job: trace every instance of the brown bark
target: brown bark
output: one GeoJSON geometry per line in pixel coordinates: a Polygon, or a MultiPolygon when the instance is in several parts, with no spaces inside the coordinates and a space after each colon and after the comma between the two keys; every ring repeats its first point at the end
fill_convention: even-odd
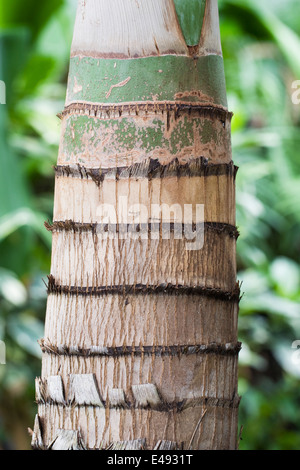
{"type": "MultiPolygon", "coordinates": [[[[173,101],[161,106],[154,99],[151,104],[119,103],[108,106],[113,115],[102,113],[105,105],[70,101],[62,114],[62,139],[56,172],[54,223],[45,225],[53,234],[51,275],[49,279],[45,337],[41,342],[43,354],[42,377],[36,381],[38,411],[33,438],[33,446],[56,449],[70,448],[105,449],[111,448],[132,449],[236,449],[239,398],[237,394],[237,358],[240,347],[237,338],[239,287],[236,283],[235,245],[238,234],[235,224],[235,168],[231,160],[230,133],[230,114],[225,106],[202,90],[184,90],[179,84],[173,101]],[[198,249],[190,249],[185,229],[194,230],[203,222],[204,244],[198,249]],[[148,135],[155,129],[162,129],[161,147],[150,149],[140,136],[144,128],[148,135]],[[132,148],[128,150],[128,142],[119,148],[119,154],[110,154],[123,131],[135,125],[132,148]],[[121,197],[130,208],[142,203],[146,216],[137,223],[132,213],[122,217],[121,197]],[[103,222],[98,209],[109,203],[116,213],[116,221],[103,222]],[[72,151],[66,144],[68,131],[76,145],[72,151]],[[182,220],[186,204],[193,207],[188,219],[182,220]],[[196,205],[204,205],[204,220],[197,214],[196,205]],[[172,209],[155,214],[152,205],[172,209]],[[85,134],[80,134],[79,122],[85,124],[85,134]],[[176,151],[170,149],[177,137],[176,151]],[[183,105],[181,99],[194,100],[183,105]]],[[[213,36],[217,25],[215,0],[208,0],[198,56],[206,61],[220,59],[219,40],[213,36]]],[[[92,60],[97,56],[107,61],[107,51],[87,51],[89,37],[80,49],[78,30],[72,53],[79,64],[78,52],[92,60]]],[[[185,54],[193,62],[180,31],[177,21],[171,32],[178,35],[178,58],[185,54]]],[[[165,12],[174,22],[174,5],[172,0],[161,0],[156,3],[150,2],[153,8],[167,6],[165,12]]],[[[134,79],[129,79],[116,80],[117,85],[106,88],[108,100],[134,79]]],[[[80,93],[83,87],[76,78],[73,92],[80,93]]],[[[156,57],[168,65],[169,50],[164,57],[156,57]]],[[[132,60],[125,57],[131,74],[132,60]]],[[[154,55],[149,42],[149,55],[154,55]]]]}

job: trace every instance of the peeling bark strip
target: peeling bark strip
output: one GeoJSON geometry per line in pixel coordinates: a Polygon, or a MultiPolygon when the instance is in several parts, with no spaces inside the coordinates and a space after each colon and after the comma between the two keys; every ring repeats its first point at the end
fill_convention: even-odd
{"type": "Polygon", "coordinates": [[[129,406],[127,402],[126,401],[125,394],[123,389],[109,389],[108,394],[108,399],[109,407],[112,408],[128,408],[129,406]]]}
{"type": "Polygon", "coordinates": [[[202,156],[185,164],[181,164],[177,158],[167,165],[163,165],[157,160],[150,160],[127,167],[103,168],[89,168],[79,165],[59,165],[54,167],[56,176],[82,178],[91,178],[99,187],[105,178],[112,178],[117,180],[121,179],[136,178],[147,178],[150,180],[154,178],[165,178],[175,176],[179,178],[185,176],[191,177],[196,176],[204,177],[215,176],[220,176],[224,175],[231,176],[235,179],[238,169],[233,163],[212,164],[208,163],[207,159],[202,156]]]}
{"type": "Polygon", "coordinates": [[[108,446],[106,450],[142,450],[146,448],[146,439],[137,439],[139,440],[125,441],[121,441],[113,443],[108,446]]]}
{"type": "Polygon", "coordinates": [[[45,402],[45,398],[47,401],[47,393],[44,382],[43,382],[41,378],[40,379],[39,377],[35,379],[35,394],[36,400],[38,403],[42,403],[45,402]]]}
{"type": "Polygon", "coordinates": [[[102,401],[96,380],[94,374],[72,374],[70,378],[69,403],[73,404],[85,406],[94,406],[103,407],[102,401]]]}
{"type": "Polygon", "coordinates": [[[49,274],[47,290],[48,294],[57,294],[91,296],[100,296],[109,294],[132,295],[164,294],[173,295],[203,295],[217,299],[238,302],[240,301],[240,288],[238,283],[233,291],[225,291],[218,288],[199,286],[189,286],[165,284],[161,285],[153,286],[137,284],[128,286],[124,285],[116,286],[97,286],[93,287],[69,286],[65,286],[57,284],[55,278],[49,274]]]}
{"type": "Polygon", "coordinates": [[[42,435],[42,430],[39,416],[37,414],[35,417],[33,432],[30,428],[28,431],[32,437],[31,444],[32,449],[35,450],[42,450],[44,449],[44,445],[42,435]]]}
{"type": "MultiPolygon", "coordinates": [[[[71,430],[57,429],[55,438],[48,447],[45,447],[40,433],[40,439],[37,444],[36,440],[32,440],[31,446],[33,450],[50,450],[54,451],[75,450],[90,450],[85,447],[79,431],[77,430],[71,430]]],[[[97,450],[105,450],[109,451],[116,450],[183,450],[183,443],[179,444],[175,442],[161,440],[156,443],[153,449],[147,445],[146,439],[135,439],[137,440],[125,441],[121,441],[113,442],[107,446],[102,446],[97,450]]],[[[35,421],[39,420],[39,416],[37,414],[35,421]]]]}
{"type": "Polygon", "coordinates": [[[50,376],[52,377],[47,377],[46,382],[46,387],[48,398],[47,396],[47,401],[50,400],[50,402],[55,403],[64,403],[64,392],[62,378],[59,376],[50,376]]]}
{"type": "Polygon", "coordinates": [[[35,382],[35,386],[36,402],[39,403],[64,404],[65,404],[65,394],[62,380],[61,376],[55,375],[57,376],[50,376],[44,381],[40,378],[36,378],[35,382]]]}
{"type": "Polygon", "coordinates": [[[180,445],[179,446],[176,442],[168,441],[157,441],[159,442],[155,445],[154,450],[179,450],[183,449],[183,443],[180,445]]]}
{"type": "Polygon", "coordinates": [[[80,435],[80,431],[76,430],[67,430],[61,429],[57,430],[57,434],[55,438],[47,450],[59,450],[61,451],[66,450],[86,450],[80,435]]]}
{"type": "Polygon", "coordinates": [[[148,406],[152,408],[157,408],[161,407],[163,403],[158,393],[157,387],[153,384],[143,384],[139,385],[133,385],[132,390],[135,401],[137,407],[146,407],[148,406]]]}
{"type": "MultiPolygon", "coordinates": [[[[65,221],[55,221],[51,224],[49,221],[44,223],[45,228],[50,232],[70,231],[75,232],[87,232],[91,231],[93,234],[100,233],[100,234],[107,233],[128,233],[137,232],[160,233],[166,230],[172,232],[181,233],[184,235],[186,226],[188,229],[188,233],[195,232],[197,228],[197,224],[195,223],[190,224],[169,222],[170,223],[163,223],[133,224],[108,224],[86,223],[79,223],[71,220],[65,221]]],[[[212,222],[204,222],[204,230],[211,231],[221,234],[226,234],[233,238],[238,239],[239,235],[240,235],[237,227],[229,224],[212,222]]]]}
{"type": "Polygon", "coordinates": [[[179,444],[175,442],[169,441],[158,441],[154,448],[149,448],[146,443],[146,439],[137,439],[139,440],[127,441],[121,441],[112,443],[107,447],[101,450],[179,450],[183,449],[183,444],[179,444]]]}
{"type": "MultiPolygon", "coordinates": [[[[181,412],[191,407],[205,406],[210,407],[238,408],[240,401],[240,397],[235,394],[232,398],[206,397],[199,397],[183,399],[179,401],[167,402],[161,395],[155,384],[150,383],[146,384],[132,385],[133,402],[130,401],[130,396],[126,399],[125,394],[123,389],[108,389],[108,400],[106,401],[101,397],[95,375],[93,374],[71,374],[69,388],[65,397],[63,393],[58,399],[51,394],[51,390],[47,388],[49,383],[49,377],[44,380],[40,378],[38,380],[39,387],[36,391],[36,397],[37,403],[42,404],[56,405],[66,407],[94,407],[112,409],[152,409],[161,412],[165,412],[174,411],[181,412]]],[[[51,377],[62,384],[61,376],[51,377]]]]}
{"type": "MultiPolygon", "coordinates": [[[[109,119],[126,115],[134,115],[138,116],[144,114],[173,113],[176,119],[179,117],[181,112],[186,112],[190,115],[195,115],[202,118],[217,119],[225,123],[228,119],[229,123],[233,117],[233,113],[228,111],[228,109],[221,105],[217,106],[212,104],[206,105],[202,103],[174,102],[163,101],[165,102],[142,102],[115,104],[94,104],[82,102],[74,102],[65,107],[61,113],[56,116],[61,119],[72,114],[84,114],[96,118],[105,119],[109,119]]],[[[129,78],[119,84],[112,86],[106,96],[107,99],[113,88],[120,86],[129,82],[129,78]]],[[[191,92],[188,96],[192,96],[191,92]]]]}
{"type": "Polygon", "coordinates": [[[63,345],[55,345],[44,339],[39,341],[43,353],[52,354],[60,356],[94,357],[105,357],[136,356],[151,355],[160,356],[175,356],[201,354],[215,354],[223,356],[234,356],[238,355],[241,349],[241,342],[235,343],[220,344],[214,343],[207,345],[185,345],[163,346],[133,346],[105,347],[93,346],[89,348],[75,347],[63,345]]]}

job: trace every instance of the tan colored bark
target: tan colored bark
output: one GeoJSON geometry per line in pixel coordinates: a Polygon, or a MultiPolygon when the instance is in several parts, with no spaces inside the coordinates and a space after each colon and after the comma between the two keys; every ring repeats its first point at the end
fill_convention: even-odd
{"type": "Polygon", "coordinates": [[[88,0],[90,4],[86,9],[85,0],[80,0],[76,21],[71,55],[76,56],[81,55],[91,55],[97,57],[122,57],[144,57],[171,53],[182,54],[188,54],[188,50],[178,23],[173,0],[146,0],[129,0],[125,3],[121,0],[110,0],[109,7],[106,2],[95,0],[88,0]]]}
{"type": "MultiPolygon", "coordinates": [[[[237,234],[235,227],[235,169],[231,161],[230,132],[230,114],[223,106],[214,106],[199,90],[196,114],[187,108],[182,111],[184,118],[158,114],[154,99],[149,109],[143,105],[143,115],[124,113],[121,104],[116,111],[115,122],[97,135],[99,146],[92,146],[93,132],[81,136],[81,152],[65,153],[61,143],[56,171],[54,212],[53,237],[51,272],[49,279],[45,336],[41,343],[43,353],[42,376],[35,382],[38,413],[33,434],[33,446],[56,449],[175,449],[236,449],[239,398],[237,394],[238,355],[237,326],[239,287],[236,283],[235,245],[237,234]],[[178,154],[172,154],[168,147],[149,151],[138,137],[132,151],[116,149],[115,131],[126,117],[138,129],[150,127],[159,118],[166,140],[170,139],[170,129],[181,129],[185,118],[194,129],[194,145],[188,146],[178,140],[178,154]],[[202,249],[188,250],[191,239],[175,237],[175,226],[194,227],[204,221],[204,241],[202,249]],[[98,211],[105,204],[110,204],[116,213],[115,234],[109,226],[102,234],[98,231],[106,225],[98,211]],[[137,225],[133,213],[122,216],[120,198],[126,199],[127,208],[142,203],[147,214],[137,225]],[[208,118],[211,122],[210,131],[215,137],[206,144],[200,130],[205,128],[208,118]],[[177,207],[178,212],[161,212],[158,217],[152,205],[177,207]],[[137,233],[124,238],[119,231],[122,223],[137,233]],[[181,217],[188,203],[194,210],[186,220],[181,217]],[[172,226],[168,239],[164,239],[164,229],[168,224],[172,226]],[[204,204],[204,217],[194,208],[204,204]],[[158,231],[154,234],[153,220],[158,224],[158,231]]],[[[172,43],[172,54],[190,55],[175,15],[174,3],[170,0],[133,1],[113,0],[113,16],[108,18],[102,3],[90,0],[91,9],[85,9],[85,2],[80,2],[72,50],[73,55],[100,57],[145,57],[169,53],[172,43]],[[114,41],[107,30],[113,25],[122,32],[114,41]],[[100,19],[104,28],[94,27],[100,19]],[[138,18],[132,27],[131,17],[138,18]]],[[[208,0],[200,48],[202,55],[220,55],[216,0],[208,0]]],[[[69,116],[74,110],[89,117],[91,126],[99,119],[108,119],[89,108],[85,114],[84,103],[73,103],[62,115],[62,137],[69,127],[69,116]]]]}

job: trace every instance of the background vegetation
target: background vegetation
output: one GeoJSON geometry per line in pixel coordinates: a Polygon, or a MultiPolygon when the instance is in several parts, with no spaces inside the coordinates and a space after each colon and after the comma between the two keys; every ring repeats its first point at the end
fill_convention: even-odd
{"type": "MultiPolygon", "coordinates": [[[[240,378],[239,391],[241,395],[240,424],[243,428],[240,449],[300,449],[300,356],[291,344],[300,337],[300,266],[299,261],[300,239],[300,157],[300,105],[292,105],[292,82],[300,78],[300,4],[298,0],[219,0],[222,36],[229,104],[235,115],[233,121],[233,144],[234,160],[240,167],[237,179],[237,221],[241,234],[238,244],[239,279],[243,282],[242,288],[245,293],[241,303],[239,327],[243,349],[240,356],[240,378]]],[[[77,0],[0,0],[0,78],[7,84],[7,106],[0,105],[0,339],[6,342],[8,364],[0,366],[0,449],[28,449],[30,445],[27,427],[32,427],[36,407],[34,403],[34,378],[40,374],[41,356],[37,340],[42,337],[46,302],[46,290],[43,282],[50,270],[51,236],[43,229],[43,222],[52,218],[54,179],[52,166],[56,163],[60,130],[60,123],[56,116],[64,107],[69,54],[77,0]]]]}

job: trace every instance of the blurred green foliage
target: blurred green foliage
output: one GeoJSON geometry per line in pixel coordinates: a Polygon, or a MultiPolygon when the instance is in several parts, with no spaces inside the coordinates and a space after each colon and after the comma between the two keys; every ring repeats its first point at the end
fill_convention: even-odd
{"type": "Polygon", "coordinates": [[[44,229],[44,221],[52,218],[54,179],[52,166],[56,163],[60,129],[60,125],[56,114],[63,109],[66,89],[71,39],[75,15],[76,1],[54,0],[43,2],[36,0],[0,0],[0,79],[6,82],[6,106],[0,105],[0,306],[0,339],[6,342],[6,365],[0,366],[0,448],[28,449],[31,445],[27,427],[32,427],[33,419],[36,408],[34,401],[34,380],[41,372],[41,354],[37,340],[43,337],[43,328],[46,305],[46,290],[43,282],[50,270],[51,235],[44,229]]]}
{"type": "MultiPolygon", "coordinates": [[[[300,449],[300,358],[292,347],[294,341],[300,338],[300,213],[299,209],[300,189],[300,105],[292,104],[292,82],[300,78],[300,3],[296,0],[219,0],[223,49],[225,62],[229,107],[233,112],[233,159],[240,168],[237,178],[237,222],[241,235],[237,247],[239,275],[245,293],[241,302],[239,328],[243,347],[240,357],[240,376],[239,391],[242,396],[240,411],[241,440],[239,449],[300,449]]],[[[0,79],[5,81],[7,88],[7,106],[0,105],[0,337],[6,344],[6,365],[0,365],[0,449],[27,449],[31,443],[26,428],[32,426],[36,407],[34,403],[34,378],[40,374],[41,356],[37,340],[43,336],[43,326],[46,307],[46,290],[43,282],[50,270],[51,237],[43,228],[43,221],[52,218],[54,180],[52,167],[56,162],[60,130],[60,125],[56,115],[64,106],[70,46],[77,0],[50,0],[43,2],[36,0],[0,0],[0,79]]]]}

